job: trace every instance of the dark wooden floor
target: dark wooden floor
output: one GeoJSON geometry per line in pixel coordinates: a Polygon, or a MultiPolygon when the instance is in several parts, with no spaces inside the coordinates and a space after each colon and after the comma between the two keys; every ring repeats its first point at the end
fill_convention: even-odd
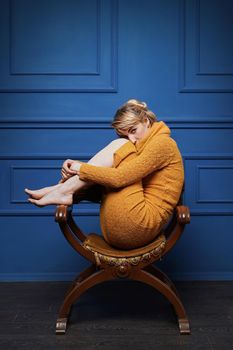
{"type": "Polygon", "coordinates": [[[96,286],[83,295],[73,309],[69,327],[66,335],[56,336],[54,331],[57,314],[68,284],[64,282],[34,283],[0,283],[0,350],[14,349],[47,350],[74,349],[85,350],[100,349],[119,350],[132,349],[136,350],[151,349],[179,349],[184,350],[233,349],[233,282],[177,282],[176,285],[181,296],[190,320],[192,335],[180,336],[179,334],[175,316],[171,307],[165,298],[148,286],[136,282],[116,281],[96,286]]]}

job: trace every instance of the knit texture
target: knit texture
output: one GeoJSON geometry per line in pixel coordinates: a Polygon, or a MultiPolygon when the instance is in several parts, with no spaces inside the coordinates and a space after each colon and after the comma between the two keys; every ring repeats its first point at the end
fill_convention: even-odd
{"type": "Polygon", "coordinates": [[[99,167],[84,163],[81,166],[79,175],[81,180],[94,182],[106,187],[106,192],[102,200],[100,216],[103,234],[108,243],[119,248],[128,249],[136,248],[147,244],[156,237],[164,224],[168,219],[177,203],[182,189],[184,178],[184,172],[182,158],[176,143],[170,136],[170,130],[164,122],[155,122],[145,137],[135,144],[130,141],[120,147],[114,155],[114,163],[112,168],[99,167]]]}

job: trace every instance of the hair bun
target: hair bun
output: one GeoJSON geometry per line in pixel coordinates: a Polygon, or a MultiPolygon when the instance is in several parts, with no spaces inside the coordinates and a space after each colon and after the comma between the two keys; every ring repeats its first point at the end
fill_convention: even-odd
{"type": "Polygon", "coordinates": [[[126,104],[128,104],[142,109],[147,110],[147,104],[144,102],[134,99],[129,99],[131,100],[128,100],[126,104]]]}

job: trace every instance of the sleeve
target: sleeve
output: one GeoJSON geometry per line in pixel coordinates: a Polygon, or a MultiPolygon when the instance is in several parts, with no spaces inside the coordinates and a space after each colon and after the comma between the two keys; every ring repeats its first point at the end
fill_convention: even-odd
{"type": "Polygon", "coordinates": [[[113,188],[121,188],[139,181],[151,173],[164,167],[170,163],[174,155],[174,145],[170,141],[170,137],[157,137],[156,140],[152,140],[143,150],[139,155],[129,161],[122,163],[120,167],[116,168],[111,168],[95,166],[86,163],[82,163],[79,174],[80,180],[89,181],[113,188]]]}

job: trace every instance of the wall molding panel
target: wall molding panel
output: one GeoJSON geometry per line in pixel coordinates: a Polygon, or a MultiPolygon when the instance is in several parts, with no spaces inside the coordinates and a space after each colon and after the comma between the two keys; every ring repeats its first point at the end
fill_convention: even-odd
{"type": "Polygon", "coordinates": [[[183,93],[196,92],[228,93],[233,91],[232,39],[233,26],[230,17],[231,10],[233,10],[231,0],[225,0],[222,2],[206,0],[180,0],[180,53],[179,92],[183,93]],[[221,37],[229,40],[229,45],[222,45],[221,37]],[[210,11],[213,6],[218,6],[220,11],[210,11]],[[207,20],[211,14],[213,16],[208,23],[207,20]],[[216,38],[210,37],[212,27],[212,36],[216,34],[216,38]],[[220,27],[221,33],[215,31],[220,27]],[[202,14],[208,13],[208,17],[202,14]],[[212,68],[208,69],[211,64],[212,68]],[[221,25],[218,24],[221,20],[221,25]]]}
{"type": "MultiPolygon", "coordinates": [[[[11,159],[2,157],[0,157],[0,165],[5,177],[1,176],[0,179],[0,184],[2,188],[4,187],[2,194],[0,206],[0,216],[54,216],[54,206],[50,206],[45,208],[38,208],[28,203],[27,196],[24,192],[24,188],[37,188],[46,186],[48,184],[56,183],[60,177],[60,173],[61,165],[65,158],[60,155],[56,160],[54,157],[49,158],[37,157],[21,155],[20,158],[15,157],[11,159]]],[[[91,203],[87,201],[83,201],[75,211],[74,209],[74,215],[85,216],[99,216],[99,205],[95,203],[91,203]]],[[[76,158],[85,161],[91,157],[90,154],[88,158],[84,158],[82,154],[76,154],[76,158]]]]}
{"type": "Polygon", "coordinates": [[[188,203],[192,215],[204,215],[233,216],[233,194],[232,187],[226,185],[232,183],[233,167],[233,153],[223,154],[218,153],[218,154],[185,155],[183,156],[185,167],[186,178],[184,198],[185,203],[188,203]],[[203,171],[209,171],[209,173],[201,173],[203,171]]]}
{"type": "Polygon", "coordinates": [[[27,166],[19,166],[11,165],[10,168],[10,204],[28,204],[27,199],[26,201],[25,195],[23,200],[22,196],[23,192],[21,191],[20,190],[20,194],[16,193],[20,186],[18,181],[16,181],[20,178],[26,178],[31,177],[36,173],[39,178],[42,176],[48,177],[48,172],[53,171],[55,170],[57,174],[60,170],[59,166],[27,166]]]}
{"type": "Polygon", "coordinates": [[[202,166],[197,165],[196,168],[197,173],[196,192],[196,203],[222,204],[226,204],[230,203],[233,204],[233,193],[231,184],[233,177],[233,166],[208,165],[202,166]],[[206,183],[210,177],[212,181],[211,189],[207,188],[206,183]],[[203,188],[209,191],[209,193],[204,195],[203,192],[203,188]],[[203,187],[202,179],[205,175],[207,177],[203,180],[206,180],[203,187]],[[214,198],[210,198],[214,195],[214,198]]]}
{"type": "MultiPolygon", "coordinates": [[[[46,23],[45,19],[49,20],[49,18],[41,11],[46,9],[44,1],[40,1],[39,7],[38,4],[31,6],[30,2],[23,0],[21,4],[18,3],[14,0],[10,0],[9,13],[9,32],[10,30],[9,45],[10,52],[9,61],[10,75],[29,76],[40,75],[44,75],[48,76],[53,75],[60,76],[93,75],[100,75],[100,63],[101,59],[100,55],[101,33],[101,13],[100,0],[96,0],[91,2],[87,0],[85,5],[82,9],[81,3],[77,1],[77,8],[74,7],[73,10],[79,10],[80,14],[76,12],[76,16],[86,15],[85,22],[90,24],[94,22],[91,35],[85,30],[82,31],[87,36],[85,43],[93,41],[95,45],[92,57],[94,62],[89,62],[89,67],[87,66],[84,70],[82,67],[83,62],[79,59],[79,67],[77,63],[74,67],[62,66],[60,62],[60,67],[54,62],[45,62],[45,57],[40,57],[40,61],[37,59],[35,63],[26,59],[28,52],[25,52],[26,48],[23,41],[23,52],[19,51],[20,42],[22,42],[22,34],[25,34],[26,28],[21,28],[22,19],[22,7],[26,8],[28,13],[33,16],[37,23],[36,24],[39,29],[43,18],[46,26],[46,23]],[[94,9],[94,16],[90,16],[91,12],[90,4],[94,9]]],[[[61,21],[63,21],[61,14],[59,14],[56,7],[59,9],[59,3],[50,0],[50,4],[54,4],[53,9],[60,18],[61,21]]],[[[76,34],[84,29],[81,26],[74,29],[77,29],[76,34]]],[[[82,20],[78,16],[76,19],[76,25],[82,20]]],[[[31,23],[33,31],[36,35],[36,29],[32,23],[31,23]]],[[[82,55],[84,50],[79,50],[77,54],[82,55]]],[[[29,16],[25,16],[26,21],[29,22],[29,16]]],[[[69,20],[72,21],[75,19],[70,16],[69,20]]],[[[53,29],[48,27],[48,33],[53,29]]],[[[52,41],[50,41],[49,45],[53,45],[52,41]]],[[[60,47],[65,43],[59,43],[60,47]]],[[[59,27],[56,28],[59,32],[59,27]]],[[[47,50],[51,49],[48,46],[47,50]]],[[[57,53],[59,56],[59,51],[57,53]]]]}
{"type": "Polygon", "coordinates": [[[4,36],[1,41],[0,50],[6,52],[0,66],[1,79],[0,84],[0,92],[117,92],[117,76],[118,72],[117,57],[117,0],[94,0],[70,2],[68,7],[66,0],[52,0],[36,2],[25,0],[18,2],[14,0],[5,0],[2,6],[3,10],[0,15],[0,29],[4,36]],[[53,16],[60,17],[60,22],[53,22],[53,16]]]}

